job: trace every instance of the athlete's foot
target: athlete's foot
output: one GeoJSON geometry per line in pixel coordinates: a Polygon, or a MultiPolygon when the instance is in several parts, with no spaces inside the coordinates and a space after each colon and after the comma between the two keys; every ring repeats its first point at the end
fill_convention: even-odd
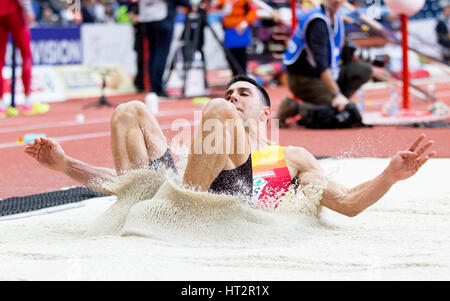
{"type": "Polygon", "coordinates": [[[22,111],[25,116],[29,116],[39,114],[43,114],[49,111],[50,107],[50,105],[46,103],[41,103],[37,102],[30,106],[23,106],[22,111]]]}
{"type": "Polygon", "coordinates": [[[282,128],[287,128],[288,124],[286,123],[286,119],[292,117],[296,116],[299,112],[299,104],[294,100],[290,98],[286,97],[285,97],[282,102],[277,113],[276,117],[279,121],[279,127],[282,128]]]}
{"type": "Polygon", "coordinates": [[[0,118],[4,118],[8,116],[9,117],[17,116],[19,113],[19,111],[15,108],[11,106],[8,106],[6,109],[2,108],[0,108],[0,118]]]}

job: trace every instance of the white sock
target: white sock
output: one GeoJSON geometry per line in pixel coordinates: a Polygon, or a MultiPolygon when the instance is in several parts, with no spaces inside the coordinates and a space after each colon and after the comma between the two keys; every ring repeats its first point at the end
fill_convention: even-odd
{"type": "Polygon", "coordinates": [[[6,109],[7,107],[3,100],[1,98],[0,101],[0,108],[2,109],[6,109]]]}
{"type": "Polygon", "coordinates": [[[24,105],[27,106],[32,106],[33,104],[32,100],[31,100],[30,96],[26,96],[25,99],[24,105]]]}

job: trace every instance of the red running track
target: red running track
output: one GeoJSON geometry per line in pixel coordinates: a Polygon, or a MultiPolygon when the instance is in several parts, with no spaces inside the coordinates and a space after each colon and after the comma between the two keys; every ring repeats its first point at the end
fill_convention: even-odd
{"type": "MultiPolygon", "coordinates": [[[[114,108],[110,107],[92,107],[84,109],[85,105],[98,100],[92,99],[75,99],[60,103],[51,103],[51,110],[45,115],[0,119],[0,199],[57,190],[68,186],[80,186],[76,182],[66,176],[46,169],[40,166],[23,152],[24,146],[17,144],[16,140],[28,133],[45,133],[47,137],[57,138],[67,154],[93,165],[113,168],[109,134],[110,128],[109,120],[114,108]],[[85,118],[84,123],[76,123],[76,114],[83,114],[85,118]]],[[[423,129],[389,126],[379,126],[371,128],[340,130],[309,130],[295,126],[280,130],[280,144],[303,146],[316,156],[351,157],[389,157],[398,150],[407,148],[420,133],[424,133],[436,142],[435,149],[439,157],[450,157],[450,129],[441,128],[423,129]]],[[[190,100],[160,102],[160,113],[157,117],[168,139],[178,133],[170,130],[171,121],[181,117],[193,122],[193,112],[202,108],[194,105],[190,100]]],[[[366,92],[366,98],[372,100],[368,110],[379,110],[383,101],[389,96],[389,89],[379,89],[366,92]]],[[[285,87],[268,88],[272,100],[275,113],[282,98],[288,93],[285,87]]],[[[437,97],[450,105],[449,83],[436,84],[437,97]]],[[[143,100],[145,95],[137,94],[125,96],[107,98],[115,105],[134,99],[143,100]]],[[[412,108],[417,109],[426,109],[427,104],[412,98],[412,108]]]]}

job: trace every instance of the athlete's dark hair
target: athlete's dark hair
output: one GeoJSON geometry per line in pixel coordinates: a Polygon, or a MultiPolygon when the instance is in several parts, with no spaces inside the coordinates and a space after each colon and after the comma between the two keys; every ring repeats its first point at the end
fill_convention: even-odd
{"type": "Polygon", "coordinates": [[[233,84],[239,81],[245,81],[250,83],[256,87],[262,95],[263,98],[263,102],[265,105],[270,107],[271,105],[270,97],[269,96],[265,89],[260,85],[252,78],[244,74],[240,74],[235,76],[227,83],[226,89],[227,89],[233,84]]]}

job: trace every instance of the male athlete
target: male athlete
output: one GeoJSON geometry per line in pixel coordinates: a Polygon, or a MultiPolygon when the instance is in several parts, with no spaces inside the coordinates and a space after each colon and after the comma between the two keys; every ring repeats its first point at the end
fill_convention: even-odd
{"type": "MultiPolygon", "coordinates": [[[[242,75],[233,78],[228,84],[224,99],[213,99],[205,107],[202,113],[201,127],[196,135],[204,141],[213,132],[205,125],[212,120],[217,124],[222,125],[222,135],[232,137],[233,147],[221,147],[220,151],[213,152],[209,150],[195,151],[195,138],[192,144],[185,172],[183,176],[183,183],[186,187],[199,191],[209,191],[213,193],[246,194],[253,197],[259,207],[271,207],[270,200],[274,192],[283,192],[296,183],[303,187],[309,183],[316,184],[325,179],[324,172],[317,160],[303,147],[272,145],[266,135],[266,131],[257,128],[267,129],[267,124],[271,114],[270,101],[267,92],[252,79],[242,75]]],[[[159,166],[177,171],[165,138],[155,118],[141,101],[132,101],[118,106],[114,112],[111,121],[111,139],[115,170],[96,167],[67,156],[57,142],[48,138],[38,138],[26,147],[25,152],[46,167],[63,173],[84,185],[98,191],[109,193],[97,183],[104,181],[113,181],[115,177],[131,170],[159,166]]],[[[321,205],[347,216],[355,216],[379,200],[396,182],[411,177],[430,158],[436,155],[436,152],[425,153],[435,142],[431,141],[421,144],[425,137],[422,133],[408,150],[399,152],[394,155],[386,169],[374,179],[349,189],[332,180],[328,180],[321,199],[321,205]]]]}

